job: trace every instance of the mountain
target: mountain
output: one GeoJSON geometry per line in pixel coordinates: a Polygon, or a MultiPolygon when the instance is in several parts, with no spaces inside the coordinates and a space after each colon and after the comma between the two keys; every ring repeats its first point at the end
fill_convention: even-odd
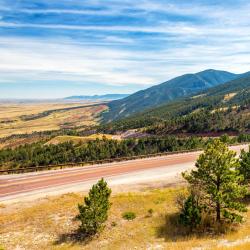
{"type": "Polygon", "coordinates": [[[182,97],[194,94],[198,92],[209,88],[244,76],[244,74],[236,74],[224,71],[214,70],[210,69],[198,73],[192,74],[186,74],[175,78],[158,85],[149,88],[135,93],[123,99],[110,102],[108,105],[109,107],[109,111],[103,114],[104,121],[108,121],[115,120],[126,117],[134,113],[143,111],[150,108],[158,106],[176,99],[182,97]]]}
{"type": "Polygon", "coordinates": [[[121,99],[126,97],[130,94],[108,94],[104,95],[100,95],[86,96],[82,95],[78,96],[70,96],[63,99],[65,100],[89,100],[93,101],[100,100],[106,100],[108,101],[121,99]]]}
{"type": "Polygon", "coordinates": [[[184,97],[158,107],[150,109],[140,113],[137,113],[127,118],[111,122],[103,125],[102,130],[111,132],[124,131],[131,129],[143,128],[143,131],[160,135],[174,133],[192,133],[223,132],[235,132],[250,131],[250,75],[247,73],[239,78],[217,86],[199,92],[188,97],[184,97]]]}

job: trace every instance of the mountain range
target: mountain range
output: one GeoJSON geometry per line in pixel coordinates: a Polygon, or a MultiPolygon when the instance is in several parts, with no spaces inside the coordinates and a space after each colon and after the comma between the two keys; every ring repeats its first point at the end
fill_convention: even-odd
{"type": "Polygon", "coordinates": [[[248,72],[235,79],[219,85],[198,92],[192,95],[180,98],[157,107],[153,107],[144,111],[133,114],[128,117],[107,123],[103,127],[106,132],[125,131],[131,129],[143,128],[143,131],[150,131],[150,133],[158,134],[160,135],[172,133],[181,133],[185,132],[189,133],[218,132],[233,132],[250,131],[250,76],[248,72]]]}
{"type": "Polygon", "coordinates": [[[193,74],[186,74],[154,86],[144,90],[139,91],[122,99],[118,100],[111,101],[108,105],[109,107],[109,111],[103,114],[103,121],[106,122],[123,118],[128,117],[133,114],[139,112],[155,107],[165,104],[174,100],[181,97],[190,96],[201,91],[227,82],[233,80],[249,75],[249,72],[242,74],[235,74],[230,72],[210,69],[204,71],[193,74]]]}
{"type": "Polygon", "coordinates": [[[74,96],[70,96],[63,99],[65,100],[89,100],[93,101],[104,100],[108,101],[121,99],[126,97],[130,94],[106,94],[104,95],[96,95],[90,96],[84,95],[74,96]]]}

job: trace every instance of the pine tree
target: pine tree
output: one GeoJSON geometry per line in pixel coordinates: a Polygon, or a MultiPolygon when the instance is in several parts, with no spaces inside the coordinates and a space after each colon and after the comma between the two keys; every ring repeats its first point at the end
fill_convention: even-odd
{"type": "Polygon", "coordinates": [[[84,204],[78,204],[79,214],[75,218],[81,222],[79,229],[84,235],[89,236],[93,235],[99,232],[104,228],[104,224],[108,217],[108,212],[110,208],[111,204],[109,200],[111,193],[111,189],[108,187],[106,182],[102,178],[97,184],[93,185],[89,192],[88,196],[84,198],[84,204]]]}
{"type": "Polygon", "coordinates": [[[222,216],[227,220],[240,222],[242,219],[242,215],[238,212],[246,212],[246,207],[239,199],[244,197],[246,193],[246,186],[242,184],[243,176],[239,174],[238,168],[239,166],[239,161],[236,157],[236,153],[228,149],[228,147],[218,139],[217,139],[210,143],[209,143],[203,154],[201,154],[196,163],[196,169],[192,170],[190,174],[186,173],[182,174],[194,190],[198,189],[201,194],[201,201],[203,206],[208,210],[216,215],[216,221],[220,222],[222,216]]]}
{"type": "Polygon", "coordinates": [[[180,223],[184,225],[185,226],[189,226],[191,231],[198,225],[201,223],[201,208],[198,201],[198,196],[197,198],[194,194],[190,194],[186,200],[185,201],[182,208],[179,219],[180,223]]]}
{"type": "Polygon", "coordinates": [[[249,182],[250,180],[250,148],[249,146],[249,151],[247,152],[243,150],[241,153],[240,158],[240,162],[239,169],[240,173],[244,176],[244,180],[245,182],[249,182]]]}

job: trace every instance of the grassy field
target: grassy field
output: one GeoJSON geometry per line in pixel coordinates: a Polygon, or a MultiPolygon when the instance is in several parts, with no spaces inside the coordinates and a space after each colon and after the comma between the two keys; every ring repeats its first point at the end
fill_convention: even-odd
{"type": "Polygon", "coordinates": [[[83,200],[83,194],[79,194],[71,193],[56,197],[44,199],[29,205],[23,206],[16,204],[6,206],[2,205],[0,209],[0,245],[2,244],[5,249],[71,249],[75,250],[80,249],[169,249],[173,250],[178,249],[244,249],[249,249],[250,245],[250,211],[246,216],[246,221],[239,228],[235,227],[230,230],[225,234],[218,236],[212,234],[188,235],[176,225],[176,215],[177,209],[175,200],[177,195],[181,193],[186,192],[184,187],[181,188],[150,189],[131,193],[126,193],[114,194],[112,198],[112,206],[106,227],[99,237],[95,238],[90,242],[85,243],[78,240],[75,234],[78,224],[73,219],[77,213],[77,204],[83,200]],[[122,220],[122,213],[128,211],[132,211],[136,213],[136,217],[133,221],[122,220]],[[153,210],[152,215],[148,213],[149,208],[153,210]]]}
{"type": "Polygon", "coordinates": [[[106,109],[105,105],[88,106],[90,104],[78,103],[36,103],[28,104],[22,103],[20,104],[0,104],[0,138],[8,136],[14,134],[18,134],[31,133],[35,131],[42,131],[57,130],[61,128],[71,128],[76,126],[91,125],[96,124],[98,114],[106,109]],[[86,107],[82,106],[86,105],[86,107]]]}
{"type": "Polygon", "coordinates": [[[108,134],[92,134],[94,135],[86,136],[66,136],[68,135],[62,136],[57,136],[53,138],[45,144],[52,144],[56,145],[57,144],[71,141],[75,144],[82,143],[98,139],[100,139],[100,140],[104,138],[112,140],[111,139],[121,140],[119,136],[115,136],[108,134]]]}

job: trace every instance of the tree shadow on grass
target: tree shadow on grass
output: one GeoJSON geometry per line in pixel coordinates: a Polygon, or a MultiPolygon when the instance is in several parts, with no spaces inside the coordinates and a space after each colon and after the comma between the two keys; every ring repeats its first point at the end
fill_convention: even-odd
{"type": "Polygon", "coordinates": [[[172,214],[168,214],[164,217],[163,218],[163,222],[161,226],[156,227],[156,237],[161,238],[163,238],[166,242],[183,241],[188,239],[189,238],[194,238],[213,237],[213,238],[224,234],[228,232],[229,231],[236,231],[237,229],[237,225],[231,225],[226,223],[222,223],[220,224],[216,223],[208,217],[203,219],[202,223],[196,228],[191,230],[191,228],[182,226],[179,221],[179,213],[174,213],[172,214]]]}
{"type": "Polygon", "coordinates": [[[164,217],[163,218],[162,224],[160,226],[156,227],[156,236],[159,238],[164,238],[165,241],[175,241],[183,239],[183,240],[190,235],[190,231],[179,224],[178,217],[179,219],[179,214],[177,213],[173,213],[175,214],[169,214],[164,217]]]}
{"type": "Polygon", "coordinates": [[[91,236],[83,234],[80,230],[76,230],[70,233],[67,233],[59,235],[58,239],[54,242],[54,245],[60,245],[64,243],[72,244],[76,244],[77,243],[83,245],[83,246],[89,243],[95,236],[91,236]]]}
{"type": "Polygon", "coordinates": [[[245,198],[241,200],[245,205],[249,206],[250,204],[250,193],[249,193],[244,197],[245,198]]]}

